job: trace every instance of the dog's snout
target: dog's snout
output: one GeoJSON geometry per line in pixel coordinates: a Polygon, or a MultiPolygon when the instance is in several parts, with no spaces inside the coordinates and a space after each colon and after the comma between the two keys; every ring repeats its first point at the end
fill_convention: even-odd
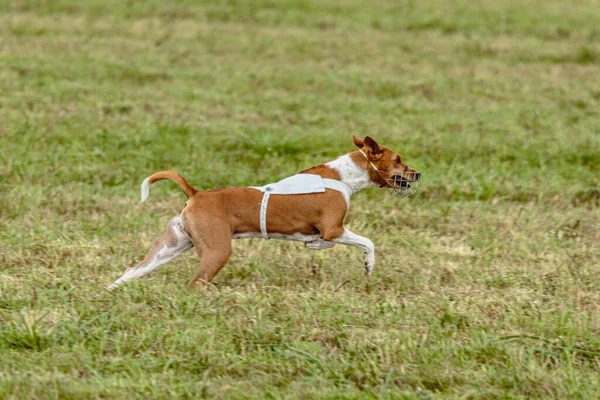
{"type": "Polygon", "coordinates": [[[416,180],[420,180],[421,174],[420,172],[416,172],[416,180]]]}

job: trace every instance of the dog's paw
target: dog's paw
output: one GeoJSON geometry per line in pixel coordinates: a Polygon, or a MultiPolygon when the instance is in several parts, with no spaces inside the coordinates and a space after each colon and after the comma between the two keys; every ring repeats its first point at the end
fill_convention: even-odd
{"type": "Polygon", "coordinates": [[[375,264],[374,253],[367,253],[365,256],[365,260],[363,264],[363,271],[366,276],[370,276],[373,271],[375,264]]]}

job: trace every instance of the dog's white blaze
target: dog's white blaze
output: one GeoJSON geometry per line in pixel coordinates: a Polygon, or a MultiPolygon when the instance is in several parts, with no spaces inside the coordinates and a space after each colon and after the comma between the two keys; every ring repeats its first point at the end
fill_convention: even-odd
{"type": "Polygon", "coordinates": [[[348,154],[347,154],[336,158],[336,159],[325,164],[327,166],[337,171],[340,175],[341,181],[353,189],[353,193],[363,189],[377,185],[370,179],[367,170],[360,168],[351,158],[348,154]]]}
{"type": "Polygon", "coordinates": [[[142,182],[141,187],[141,201],[142,203],[146,201],[149,195],[150,186],[149,181],[149,177],[142,182]]]}

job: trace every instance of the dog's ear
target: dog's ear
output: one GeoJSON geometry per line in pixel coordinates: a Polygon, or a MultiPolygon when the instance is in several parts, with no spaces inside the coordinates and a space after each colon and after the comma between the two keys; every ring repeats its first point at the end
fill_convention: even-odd
{"type": "Polygon", "coordinates": [[[352,135],[353,143],[354,141],[355,146],[359,148],[359,149],[363,147],[364,143],[363,139],[360,139],[362,138],[355,136],[357,135],[352,135]]]}
{"type": "Polygon", "coordinates": [[[371,137],[367,136],[364,140],[364,146],[365,146],[370,150],[373,155],[378,155],[381,151],[379,145],[371,137]]]}

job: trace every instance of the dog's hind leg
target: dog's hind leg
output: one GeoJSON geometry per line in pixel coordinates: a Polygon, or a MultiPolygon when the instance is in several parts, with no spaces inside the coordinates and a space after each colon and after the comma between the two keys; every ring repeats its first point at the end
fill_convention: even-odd
{"type": "Polygon", "coordinates": [[[109,286],[108,289],[111,290],[126,282],[146,275],[161,265],[166,263],[193,247],[193,244],[184,231],[180,216],[170,220],[166,229],[156,241],[154,245],[143,261],[136,266],[126,270],[122,277],[109,286]]]}
{"type": "Polygon", "coordinates": [[[194,233],[191,238],[196,248],[201,260],[198,268],[194,277],[188,285],[189,288],[211,281],[226,264],[232,252],[232,233],[226,225],[216,222],[212,222],[207,218],[201,226],[192,226],[190,232],[194,233]]]}

